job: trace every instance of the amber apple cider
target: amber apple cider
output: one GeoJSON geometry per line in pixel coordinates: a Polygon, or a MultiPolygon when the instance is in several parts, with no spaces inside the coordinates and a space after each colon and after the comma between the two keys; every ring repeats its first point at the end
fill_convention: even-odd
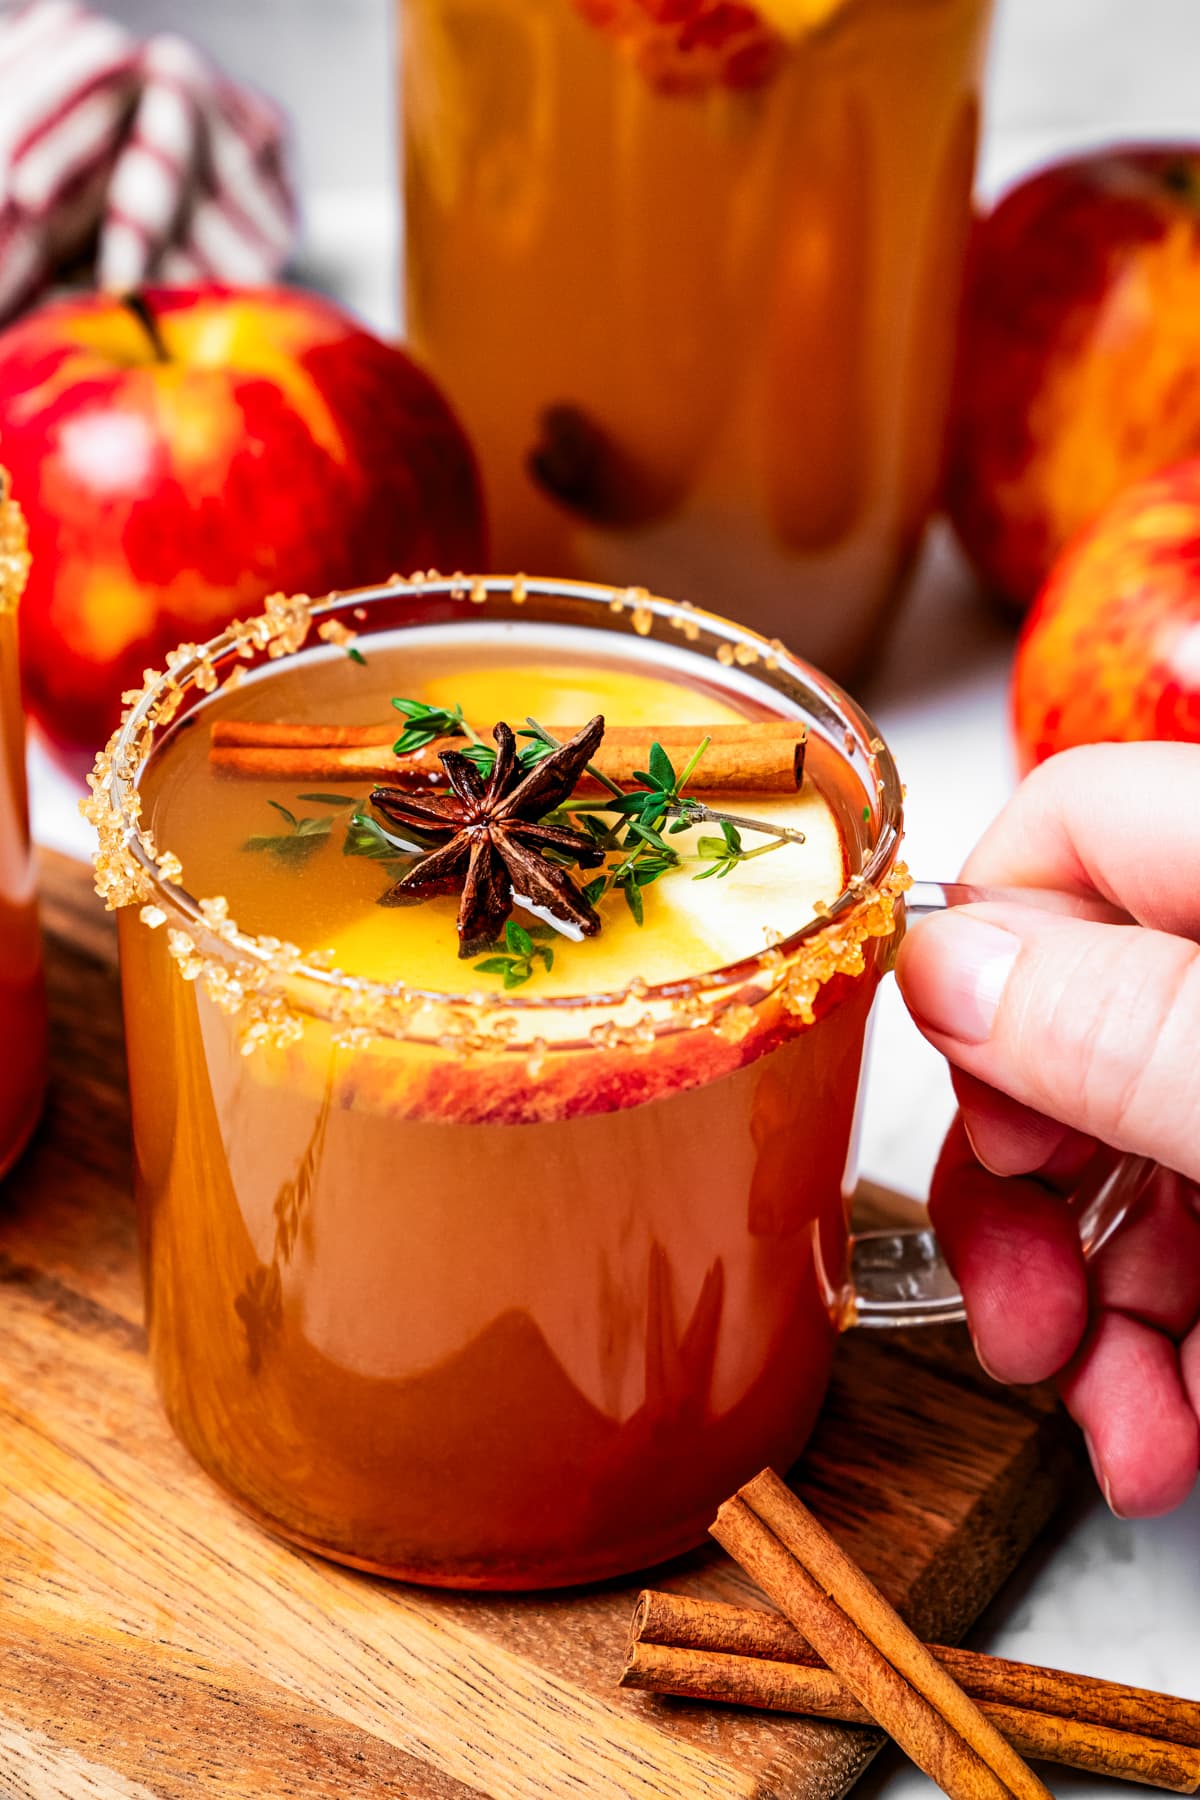
{"type": "Polygon", "coordinates": [[[497,567],[643,582],[775,632],[830,673],[844,677],[880,642],[880,623],[919,543],[938,480],[978,126],[978,91],[991,0],[772,0],[758,9],[782,30],[781,52],[761,80],[688,82],[687,56],[658,80],[623,35],[621,21],[673,10],[636,0],[401,0],[408,328],[418,350],[456,405],[480,455],[497,567]]]}
{"type": "MultiPolygon", "coordinates": [[[[775,996],[732,1007],[715,1024],[688,1010],[690,981],[781,942],[839,895],[859,858],[859,810],[832,751],[814,740],[799,793],[737,797],[737,810],[803,830],[804,839],[701,882],[700,827],[671,838],[684,861],[646,889],[640,926],[618,891],[600,900],[601,935],[577,942],[558,936],[517,991],[513,1042],[424,1041],[410,1014],[402,1030],[305,1018],[296,1033],[246,1035],[210,995],[203,944],[192,955],[157,907],[121,913],[122,956],[152,1355],[170,1418],[202,1463],[259,1519],[294,1540],[365,1568],[427,1582],[497,1588],[572,1583],[641,1567],[701,1541],[717,1503],[764,1462],[786,1467],[805,1442],[827,1378],[845,1239],[844,1191],[865,1025],[887,937],[881,926],[790,1008],[775,996]],[[676,983],[677,1027],[654,1036],[625,1031],[579,997],[676,983]]],[[[486,738],[495,720],[698,726],[768,714],[781,703],[766,685],[698,657],[568,626],[481,623],[477,629],[428,625],[364,641],[365,664],[332,647],[300,655],[200,704],[157,749],[141,782],[145,821],[214,914],[353,976],[505,1003],[500,978],[457,956],[453,894],[398,909],[377,904],[394,875],[385,862],[344,852],[348,822],[371,782],[292,783],[217,775],[207,759],[214,717],[379,723],[395,695],[462,710],[486,738]],[[287,850],[298,826],[315,844],[287,850]]]]}

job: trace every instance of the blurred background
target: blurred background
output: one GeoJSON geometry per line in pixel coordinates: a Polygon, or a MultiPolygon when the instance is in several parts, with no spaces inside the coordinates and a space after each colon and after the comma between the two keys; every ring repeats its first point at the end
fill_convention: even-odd
{"type": "MultiPolygon", "coordinates": [[[[328,282],[380,330],[393,329],[400,319],[398,157],[395,105],[397,48],[392,0],[170,0],[110,0],[103,10],[142,34],[169,29],[187,33],[235,76],[265,87],[287,108],[293,122],[306,237],[302,263],[314,278],[328,282]]],[[[1196,78],[1200,62],[1200,13],[1192,0],[1143,0],[1132,12],[1127,0],[998,0],[987,78],[979,189],[988,196],[1034,165],[1067,150],[1123,138],[1154,140],[1192,136],[1197,128],[1196,78]]]]}
{"type": "MultiPolygon", "coordinates": [[[[231,76],[271,96],[288,117],[300,210],[299,238],[288,274],[335,297],[386,337],[403,329],[402,231],[397,67],[400,55],[394,0],[140,0],[106,0],[104,12],[140,36],[169,31],[185,33],[231,76]]],[[[1122,0],[998,0],[987,64],[977,194],[986,203],[1049,159],[1115,141],[1187,140],[1199,130],[1195,75],[1200,65],[1200,10],[1193,0],[1142,0],[1134,12],[1122,0]]],[[[1007,700],[1016,621],[984,602],[949,532],[939,525],[930,535],[920,569],[881,661],[853,685],[887,735],[909,787],[909,862],[921,876],[949,879],[1016,779],[1007,700]]],[[[876,1029],[876,1076],[866,1113],[862,1151],[864,1172],[915,1195],[922,1192],[952,1107],[944,1066],[911,1028],[893,991],[884,991],[876,1029]]],[[[31,786],[35,835],[45,842],[85,855],[89,840],[75,809],[76,787],[33,742],[31,786]]],[[[631,579],[655,580],[637,566],[631,579]]]]}

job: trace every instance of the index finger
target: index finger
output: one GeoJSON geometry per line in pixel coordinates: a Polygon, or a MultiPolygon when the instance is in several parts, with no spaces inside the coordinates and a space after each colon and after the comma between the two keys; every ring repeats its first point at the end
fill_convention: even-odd
{"type": "Polygon", "coordinates": [[[1200,939],[1200,765],[1200,744],[1148,743],[1104,744],[1069,750],[1049,760],[1030,775],[972,853],[963,869],[963,880],[982,885],[1045,888],[1076,895],[1098,894],[1139,923],[1177,935],[1200,939]]]}

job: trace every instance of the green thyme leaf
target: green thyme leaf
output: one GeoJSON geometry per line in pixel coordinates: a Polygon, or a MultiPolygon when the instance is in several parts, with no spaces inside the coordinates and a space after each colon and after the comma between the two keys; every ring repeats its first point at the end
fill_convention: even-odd
{"type": "Polygon", "coordinates": [[[505,939],[509,952],[515,956],[527,958],[531,956],[533,951],[533,940],[529,933],[513,920],[509,919],[505,925],[505,939]]]}
{"type": "Polygon", "coordinates": [[[244,841],[242,848],[247,851],[269,854],[285,865],[299,866],[330,836],[333,820],[328,816],[299,818],[280,802],[269,800],[268,804],[283,817],[292,829],[285,833],[255,834],[244,841]]]}
{"type": "Polygon", "coordinates": [[[654,784],[663,789],[674,789],[676,781],[675,769],[662,745],[656,742],[652,745],[649,760],[649,775],[654,784]]]}
{"type": "Polygon", "coordinates": [[[356,812],[348,822],[343,843],[343,854],[347,856],[359,856],[381,861],[399,861],[407,864],[417,855],[422,853],[423,845],[393,837],[374,817],[356,812]]]}
{"type": "Polygon", "coordinates": [[[489,956],[473,965],[476,972],[501,976],[506,990],[523,985],[531,979],[539,961],[548,973],[554,966],[554,950],[546,940],[556,940],[559,935],[552,927],[538,922],[526,928],[511,919],[505,925],[504,937],[488,946],[489,956]]]}
{"type": "Polygon", "coordinates": [[[393,752],[398,755],[410,754],[424,747],[438,737],[468,735],[461,705],[443,709],[405,697],[392,697],[391,705],[410,722],[393,744],[393,752]]]}
{"type": "Polygon", "coordinates": [[[633,878],[640,888],[650,885],[675,866],[673,857],[670,861],[649,859],[637,862],[632,869],[633,878]]]}
{"type": "Polygon", "coordinates": [[[434,727],[413,725],[406,728],[394,742],[392,748],[395,755],[399,756],[413,753],[423,748],[442,734],[434,727]]]}
{"type": "Polygon", "coordinates": [[[531,740],[519,748],[517,761],[520,767],[526,771],[534,767],[557,747],[556,741],[541,727],[534,721],[530,721],[527,727],[521,730],[519,735],[531,740]]]}
{"type": "Polygon", "coordinates": [[[676,861],[676,854],[657,831],[644,822],[635,820],[630,827],[630,831],[647,843],[659,850],[668,860],[671,865],[676,861]]]}
{"type": "Polygon", "coordinates": [[[296,797],[302,801],[327,805],[334,807],[344,807],[357,805],[354,796],[315,792],[301,794],[296,797]]]}
{"type": "Polygon", "coordinates": [[[364,654],[354,645],[349,645],[346,652],[347,656],[352,662],[361,666],[367,666],[367,660],[364,654]]]}
{"type": "Polygon", "coordinates": [[[649,809],[652,812],[661,806],[661,796],[657,790],[627,793],[614,800],[609,810],[624,816],[632,816],[641,815],[649,809]]]}
{"type": "Polygon", "coordinates": [[[242,848],[247,851],[272,854],[279,861],[286,864],[299,864],[307,860],[312,851],[316,849],[320,840],[313,838],[304,838],[289,834],[273,835],[255,834],[244,841],[242,848]]]}

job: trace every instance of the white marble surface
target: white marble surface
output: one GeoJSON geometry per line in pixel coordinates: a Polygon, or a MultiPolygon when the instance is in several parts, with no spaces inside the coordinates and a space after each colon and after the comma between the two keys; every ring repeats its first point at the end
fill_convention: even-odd
{"type": "MultiPolygon", "coordinates": [[[[142,30],[169,25],[192,31],[232,68],[277,93],[296,113],[308,232],[302,267],[384,330],[398,322],[389,0],[179,0],[107,0],[108,7],[142,30]]],[[[1200,0],[999,0],[980,188],[990,194],[1050,154],[1104,140],[1200,135],[1200,0]]],[[[1004,703],[1012,632],[985,611],[949,545],[938,537],[883,665],[862,694],[892,746],[909,789],[909,861],[919,874],[949,876],[1012,785],[1004,703]]],[[[982,1620],[971,1641],[996,1652],[1200,1695],[1200,1494],[1169,1520],[1132,1523],[1113,1520],[1089,1491],[982,1620]]],[[[920,1193],[951,1109],[945,1070],[916,1034],[891,990],[881,1007],[863,1150],[864,1170],[920,1193]]],[[[71,793],[35,751],[32,770],[35,829],[42,840],[81,853],[86,841],[71,793]]],[[[931,1785],[888,1753],[858,1791],[878,1800],[914,1800],[931,1785]]],[[[1101,1800],[1107,1784],[1054,1771],[1054,1791],[1101,1800]]]]}

